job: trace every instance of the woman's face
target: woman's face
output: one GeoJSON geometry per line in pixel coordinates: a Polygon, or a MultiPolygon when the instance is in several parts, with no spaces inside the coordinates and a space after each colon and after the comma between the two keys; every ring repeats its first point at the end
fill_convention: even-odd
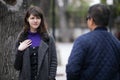
{"type": "Polygon", "coordinates": [[[28,22],[30,26],[30,31],[32,32],[36,32],[38,27],[39,27],[41,22],[41,18],[33,15],[31,14],[28,18],[28,22]]]}

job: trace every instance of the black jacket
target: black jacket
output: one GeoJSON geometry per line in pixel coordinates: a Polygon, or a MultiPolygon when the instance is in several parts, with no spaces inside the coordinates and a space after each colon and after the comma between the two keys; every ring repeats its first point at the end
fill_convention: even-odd
{"type": "MultiPolygon", "coordinates": [[[[38,50],[38,69],[37,76],[38,74],[37,79],[38,80],[54,80],[56,75],[57,63],[57,58],[55,44],[53,39],[50,35],[49,40],[49,41],[47,44],[45,41],[41,40],[41,43],[38,50]]],[[[28,47],[25,51],[21,51],[23,52],[17,50],[17,46],[16,48],[16,55],[15,59],[14,66],[15,69],[20,71],[19,76],[19,80],[31,80],[30,78],[31,74],[29,73],[31,73],[30,66],[30,60],[29,51],[28,47]]],[[[20,43],[18,40],[16,44],[20,43]]]]}

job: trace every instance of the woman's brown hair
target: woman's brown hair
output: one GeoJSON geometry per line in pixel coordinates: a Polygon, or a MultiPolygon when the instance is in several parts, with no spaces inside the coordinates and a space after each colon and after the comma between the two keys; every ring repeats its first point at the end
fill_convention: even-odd
{"type": "Polygon", "coordinates": [[[39,27],[37,28],[37,32],[41,33],[39,34],[43,33],[47,33],[47,28],[46,23],[44,19],[43,11],[38,7],[37,6],[33,6],[29,8],[26,13],[24,20],[24,29],[23,27],[24,32],[28,32],[30,28],[29,24],[27,20],[31,14],[37,17],[41,18],[41,23],[39,27]]]}
{"type": "Polygon", "coordinates": [[[23,29],[19,35],[18,40],[21,41],[25,40],[28,34],[29,29],[30,31],[30,26],[28,20],[27,20],[31,14],[37,17],[41,18],[41,22],[39,27],[37,29],[38,34],[39,33],[41,37],[44,41],[48,41],[49,37],[48,30],[47,32],[47,27],[43,13],[43,12],[39,7],[35,6],[31,6],[27,11],[25,15],[24,22],[23,29]]]}

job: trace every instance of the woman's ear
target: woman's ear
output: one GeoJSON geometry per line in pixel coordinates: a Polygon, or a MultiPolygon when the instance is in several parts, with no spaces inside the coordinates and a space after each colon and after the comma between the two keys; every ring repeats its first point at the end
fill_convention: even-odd
{"type": "Polygon", "coordinates": [[[25,19],[28,21],[26,22],[29,22],[29,18],[25,19]]]}

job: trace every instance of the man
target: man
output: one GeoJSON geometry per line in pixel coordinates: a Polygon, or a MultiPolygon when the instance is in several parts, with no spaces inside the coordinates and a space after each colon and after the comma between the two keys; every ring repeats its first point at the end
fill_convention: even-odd
{"type": "Polygon", "coordinates": [[[106,26],[107,26],[109,21],[110,11],[105,5],[101,4],[96,4],[92,6],[91,6],[88,11],[87,22],[88,26],[91,31],[88,33],[81,36],[77,38],[75,42],[69,58],[67,66],[66,65],[67,80],[120,80],[120,42],[109,32],[107,30],[106,26]]]}

